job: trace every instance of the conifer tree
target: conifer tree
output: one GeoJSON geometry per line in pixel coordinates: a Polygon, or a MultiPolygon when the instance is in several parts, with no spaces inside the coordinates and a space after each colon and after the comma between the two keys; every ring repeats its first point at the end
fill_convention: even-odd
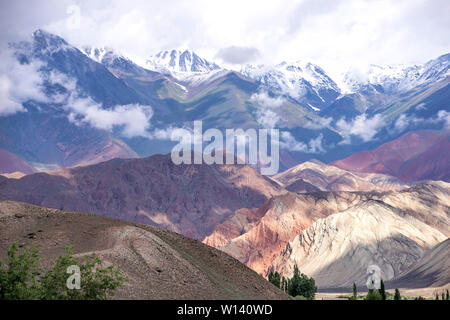
{"type": "Polygon", "coordinates": [[[355,283],[353,283],[353,300],[357,300],[357,287],[355,283]]]}
{"type": "Polygon", "coordinates": [[[381,280],[379,292],[382,298],[382,300],[386,300],[386,294],[383,280],[381,280]]]}
{"type": "Polygon", "coordinates": [[[401,300],[401,296],[399,291],[397,287],[395,290],[394,299],[395,300],[401,300]]]}

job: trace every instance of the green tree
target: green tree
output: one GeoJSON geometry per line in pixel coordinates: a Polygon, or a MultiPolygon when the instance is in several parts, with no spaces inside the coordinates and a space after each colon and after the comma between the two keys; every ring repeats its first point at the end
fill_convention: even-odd
{"type": "Polygon", "coordinates": [[[400,290],[399,292],[398,288],[395,289],[394,300],[401,300],[400,290]]]}
{"type": "Polygon", "coordinates": [[[439,296],[438,293],[436,293],[435,298],[435,300],[439,300],[439,296]]]}
{"type": "Polygon", "coordinates": [[[441,300],[445,300],[445,296],[444,291],[442,291],[441,296],[441,300]]]}
{"type": "Polygon", "coordinates": [[[294,297],[298,296],[302,296],[308,299],[314,299],[317,288],[315,284],[315,280],[312,278],[310,278],[304,274],[301,274],[296,264],[294,267],[294,273],[292,278],[288,282],[288,293],[294,297]]]}
{"type": "Polygon", "coordinates": [[[104,300],[113,296],[117,288],[121,286],[125,280],[121,275],[120,270],[112,265],[105,268],[101,268],[102,262],[97,256],[88,256],[78,259],[73,256],[72,247],[66,247],[66,253],[58,258],[54,267],[46,273],[42,280],[43,294],[42,299],[51,300],[104,300]],[[76,265],[80,267],[81,283],[81,289],[68,289],[66,283],[68,275],[66,271],[71,265],[76,265]]]}
{"type": "Polygon", "coordinates": [[[5,263],[0,260],[0,299],[3,300],[38,299],[40,294],[40,286],[38,281],[39,271],[38,263],[39,259],[38,251],[35,247],[24,251],[22,254],[18,255],[18,247],[17,243],[12,243],[7,253],[7,258],[5,263]]]}
{"type": "Polygon", "coordinates": [[[386,300],[386,295],[385,288],[383,280],[381,280],[379,292],[382,298],[382,300],[386,300]]]}
{"type": "Polygon", "coordinates": [[[38,265],[39,257],[38,250],[33,248],[25,250],[21,255],[17,255],[18,249],[16,243],[13,243],[8,251],[6,264],[0,261],[0,299],[13,299],[17,300],[24,299],[42,299],[49,300],[72,299],[107,299],[113,296],[117,288],[121,286],[125,280],[117,267],[111,266],[102,269],[102,261],[97,256],[87,256],[80,258],[74,258],[71,246],[66,249],[66,253],[57,259],[54,267],[48,271],[45,275],[41,276],[38,265]],[[74,265],[80,268],[81,289],[69,289],[67,286],[67,280],[70,275],[67,272],[68,267],[74,265]]]}
{"type": "Polygon", "coordinates": [[[280,274],[277,272],[274,273],[272,272],[271,271],[268,277],[269,282],[270,282],[278,288],[280,288],[281,284],[280,274]]]}
{"type": "Polygon", "coordinates": [[[382,300],[382,297],[379,291],[380,290],[377,290],[369,289],[368,293],[365,298],[365,300],[382,300]]]}
{"type": "Polygon", "coordinates": [[[446,293],[446,300],[450,300],[449,291],[447,288],[446,293]]]}
{"type": "Polygon", "coordinates": [[[357,300],[357,287],[355,283],[353,283],[353,294],[352,298],[353,300],[357,300]]]}

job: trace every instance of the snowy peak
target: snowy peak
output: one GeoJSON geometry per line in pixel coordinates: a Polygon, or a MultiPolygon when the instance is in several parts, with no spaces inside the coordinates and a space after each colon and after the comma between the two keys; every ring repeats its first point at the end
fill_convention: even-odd
{"type": "Polygon", "coordinates": [[[330,104],[340,94],[340,90],[336,83],[318,66],[308,62],[298,61],[294,63],[283,62],[274,66],[264,65],[248,65],[241,69],[241,73],[251,78],[260,82],[263,86],[280,94],[286,95],[300,102],[304,103],[316,111],[330,104]]]}
{"type": "Polygon", "coordinates": [[[113,51],[104,47],[97,48],[85,47],[83,48],[82,49],[83,54],[84,53],[90,58],[95,61],[102,63],[103,60],[106,54],[111,55],[115,54],[113,52],[113,51]]]}
{"type": "Polygon", "coordinates": [[[423,81],[433,81],[441,79],[450,76],[450,52],[449,54],[445,54],[435,59],[431,60],[424,64],[421,71],[420,78],[423,81]]]}
{"type": "Polygon", "coordinates": [[[61,50],[71,50],[76,49],[70,45],[62,38],[56,35],[40,29],[37,30],[32,33],[33,43],[33,49],[34,53],[39,52],[43,54],[51,54],[61,50]]]}
{"type": "Polygon", "coordinates": [[[71,51],[76,50],[76,48],[67,43],[64,39],[58,36],[48,32],[41,29],[38,29],[31,34],[31,41],[23,40],[25,41],[15,42],[9,43],[9,48],[13,50],[15,54],[19,61],[23,62],[27,62],[35,57],[42,59],[49,57],[58,52],[63,51],[71,51]]]}
{"type": "Polygon", "coordinates": [[[355,92],[363,90],[370,86],[379,86],[388,92],[393,92],[399,89],[399,87],[406,85],[405,80],[409,73],[409,80],[413,81],[417,80],[417,72],[412,72],[418,67],[407,67],[403,65],[386,65],[384,66],[372,64],[364,68],[351,68],[344,76],[344,84],[348,92],[355,92]]]}
{"type": "Polygon", "coordinates": [[[406,65],[376,65],[372,64],[365,68],[359,69],[354,68],[348,71],[344,77],[344,85],[347,87],[348,91],[355,92],[365,89],[369,86],[377,86],[387,93],[394,93],[409,90],[421,84],[438,81],[450,75],[449,71],[450,61],[450,54],[440,56],[436,59],[431,60],[422,65],[404,66],[406,65]]]}
{"type": "Polygon", "coordinates": [[[194,52],[190,50],[181,51],[177,50],[166,51],[162,51],[150,57],[146,62],[146,66],[151,70],[164,73],[207,73],[222,69],[217,64],[208,61],[200,57],[194,52]]]}
{"type": "Polygon", "coordinates": [[[131,63],[131,60],[109,48],[105,47],[92,48],[90,47],[83,47],[85,48],[81,49],[83,53],[93,60],[106,66],[112,66],[119,61],[130,61],[131,63]]]}

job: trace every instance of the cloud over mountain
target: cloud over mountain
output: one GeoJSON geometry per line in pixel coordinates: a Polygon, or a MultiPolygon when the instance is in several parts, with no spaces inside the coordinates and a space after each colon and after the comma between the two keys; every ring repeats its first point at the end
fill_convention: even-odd
{"type": "Polygon", "coordinates": [[[25,112],[26,110],[21,103],[31,100],[46,102],[49,100],[43,92],[43,82],[39,70],[43,65],[38,61],[34,61],[30,63],[21,63],[15,58],[10,50],[6,50],[1,53],[0,58],[2,62],[0,65],[0,116],[13,114],[17,112],[25,112]]]}

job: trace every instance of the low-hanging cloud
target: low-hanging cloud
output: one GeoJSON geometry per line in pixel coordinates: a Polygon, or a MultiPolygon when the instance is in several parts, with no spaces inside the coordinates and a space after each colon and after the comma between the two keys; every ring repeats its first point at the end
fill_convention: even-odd
{"type": "Polygon", "coordinates": [[[309,142],[305,143],[306,142],[297,141],[293,135],[288,131],[282,131],[280,135],[280,147],[292,151],[297,151],[307,153],[325,153],[325,150],[323,146],[323,134],[319,134],[316,138],[311,139],[309,142]]]}
{"type": "Polygon", "coordinates": [[[323,118],[318,118],[310,120],[307,120],[305,124],[302,126],[305,128],[316,130],[319,130],[329,126],[331,124],[332,120],[332,118],[330,117],[327,117],[323,118]]]}
{"type": "Polygon", "coordinates": [[[51,85],[59,85],[67,90],[63,93],[58,93],[48,96],[47,99],[52,103],[61,104],[63,108],[67,111],[69,121],[78,125],[87,124],[95,128],[103,130],[111,131],[116,127],[121,128],[121,134],[125,137],[130,138],[138,136],[145,137],[150,137],[148,130],[150,127],[150,120],[153,115],[153,111],[150,106],[137,104],[119,105],[106,109],[99,103],[87,96],[83,96],[78,90],[75,79],[56,71],[53,71],[43,76],[51,85]]]}
{"type": "Polygon", "coordinates": [[[121,134],[128,138],[137,137],[135,136],[149,137],[149,133],[147,131],[151,125],[149,121],[153,114],[152,108],[149,106],[143,106],[138,104],[120,105],[110,109],[103,109],[101,105],[88,98],[70,98],[66,107],[69,111],[69,120],[77,124],[86,123],[93,127],[104,130],[110,131],[115,127],[121,127],[122,129],[121,134]]]}
{"type": "Polygon", "coordinates": [[[250,97],[250,101],[256,103],[259,107],[256,112],[256,120],[262,127],[267,128],[274,128],[281,120],[281,119],[275,110],[282,106],[285,101],[283,97],[271,97],[268,93],[264,91],[259,92],[254,94],[250,97]]]}
{"type": "Polygon", "coordinates": [[[441,110],[434,116],[429,118],[425,118],[419,117],[412,115],[401,114],[397,119],[394,124],[394,128],[396,132],[401,132],[411,126],[423,124],[437,124],[441,123],[445,129],[450,129],[450,112],[445,110],[441,110]]]}
{"type": "Polygon", "coordinates": [[[379,114],[376,115],[369,119],[365,113],[356,117],[348,122],[342,118],[337,121],[336,125],[338,129],[344,137],[344,139],[340,144],[346,144],[350,143],[350,136],[356,136],[360,138],[365,142],[373,140],[379,129],[385,125],[385,123],[382,118],[379,114]]]}
{"type": "Polygon", "coordinates": [[[12,51],[7,49],[0,54],[0,61],[3,61],[0,65],[0,116],[11,115],[18,112],[26,112],[26,110],[23,106],[23,103],[32,100],[39,102],[47,102],[48,100],[47,96],[43,93],[43,80],[39,71],[43,64],[38,61],[33,61],[29,63],[25,63],[21,64],[13,55],[12,51]]]}

